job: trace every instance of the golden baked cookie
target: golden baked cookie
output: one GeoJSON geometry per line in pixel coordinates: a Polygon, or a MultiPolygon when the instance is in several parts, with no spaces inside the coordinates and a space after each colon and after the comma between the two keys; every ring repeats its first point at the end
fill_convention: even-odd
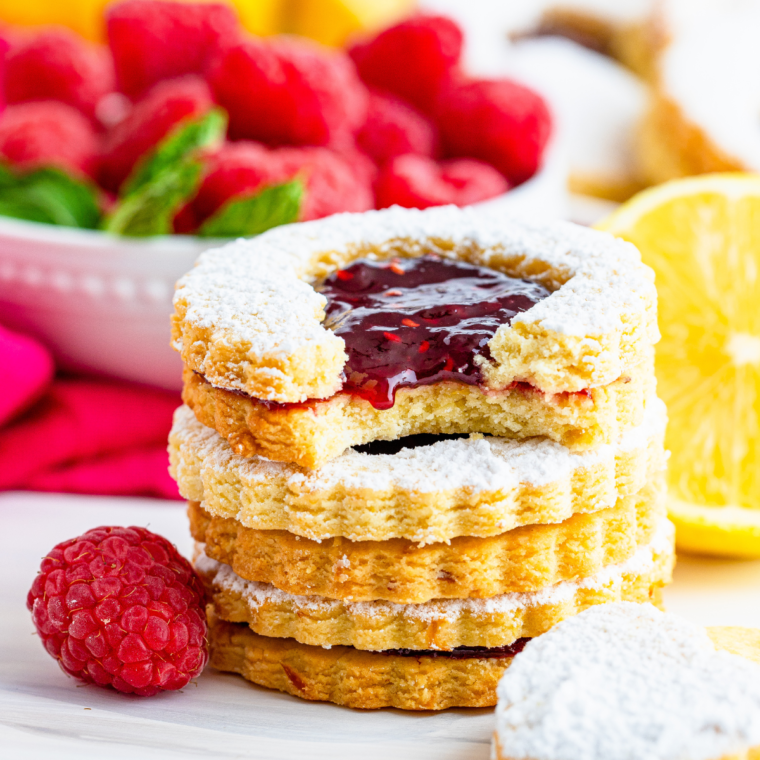
{"type": "Polygon", "coordinates": [[[639,161],[643,172],[650,184],[659,184],[671,179],[709,173],[740,171],[745,169],[740,162],[717,145],[701,125],[693,121],[686,115],[684,107],[660,88],[655,88],[648,110],[641,124],[638,139],[639,161]]]}
{"type": "Polygon", "coordinates": [[[705,173],[740,171],[760,172],[760,138],[757,134],[755,117],[758,107],[751,74],[760,64],[760,52],[757,45],[757,30],[760,23],[760,6],[756,3],[700,2],[696,11],[689,2],[665,2],[654,22],[663,31],[664,39],[657,59],[658,75],[650,110],[642,125],[639,142],[640,162],[651,183],[659,183],[669,179],[705,173]]]}
{"type": "Polygon", "coordinates": [[[319,468],[351,447],[378,440],[393,440],[414,434],[463,434],[480,433],[517,439],[543,436],[573,450],[582,451],[613,443],[628,431],[642,423],[647,400],[654,397],[655,378],[652,354],[628,374],[609,384],[581,393],[545,394],[523,384],[504,391],[485,393],[473,386],[451,382],[397,391],[394,407],[384,410],[375,409],[369,402],[350,394],[338,394],[324,401],[311,401],[301,404],[272,406],[240,393],[215,387],[198,374],[186,368],[184,374],[183,400],[203,425],[214,429],[228,441],[233,451],[245,457],[262,456],[274,461],[291,462],[306,468],[319,468]]]}
{"type": "Polygon", "coordinates": [[[730,758],[747,760],[757,758],[760,747],[760,665],[724,651],[716,651],[705,629],[676,616],[665,614],[651,606],[624,602],[592,607],[562,622],[543,636],[530,640],[516,657],[498,687],[494,756],[503,760],[557,760],[570,757],[588,760],[627,760],[634,757],[650,760],[684,760],[730,758]]]}
{"type": "Polygon", "coordinates": [[[338,537],[317,542],[282,531],[265,531],[248,528],[231,518],[212,517],[193,501],[189,507],[192,534],[197,541],[204,543],[208,556],[231,567],[242,578],[271,584],[292,594],[310,594],[354,601],[385,600],[400,603],[416,603],[438,598],[487,598],[501,593],[535,591],[562,581],[586,577],[609,565],[626,561],[639,547],[651,541],[665,508],[664,489],[661,477],[637,494],[621,499],[617,506],[596,513],[576,515],[559,524],[524,526],[494,537],[457,537],[450,542],[419,546],[406,539],[354,542],[338,537]]]}
{"type": "Polygon", "coordinates": [[[389,602],[349,602],[316,596],[300,596],[281,591],[273,586],[242,579],[228,566],[210,559],[200,550],[194,565],[206,585],[217,615],[226,621],[247,623],[255,633],[268,637],[289,638],[310,645],[342,645],[374,651],[400,648],[449,650],[469,646],[499,647],[508,645],[521,638],[538,636],[560,621],[592,605],[624,600],[660,604],[661,587],[670,581],[675,558],[672,525],[664,518],[651,544],[642,547],[625,563],[605,567],[593,575],[578,581],[566,581],[537,592],[504,594],[486,599],[433,600],[422,604],[397,604],[389,602]]]}
{"type": "MultiPolygon", "coordinates": [[[[405,538],[420,543],[443,542],[459,536],[493,536],[523,525],[560,522],[576,513],[597,511],[614,505],[619,497],[636,493],[666,465],[662,442],[666,420],[664,404],[650,399],[642,424],[626,432],[615,444],[603,445],[590,452],[573,452],[550,440],[538,438],[525,441],[478,437],[456,440],[441,440],[428,445],[375,455],[351,449],[316,471],[305,471],[295,465],[235,455],[227,442],[213,430],[202,425],[186,406],[177,410],[169,440],[170,470],[184,498],[202,503],[205,511],[217,517],[232,517],[246,527],[264,530],[282,530],[314,540],[342,536],[353,541],[405,538]]],[[[372,444],[390,447],[396,444],[372,444]]]]}
{"type": "Polygon", "coordinates": [[[210,610],[209,627],[210,664],[219,670],[237,673],[253,683],[313,701],[328,701],[351,708],[366,709],[393,707],[408,710],[439,710],[451,707],[486,707],[496,705],[496,687],[499,679],[511,662],[512,657],[455,659],[431,656],[414,657],[363,651],[341,646],[327,649],[298,643],[290,639],[271,638],[255,634],[248,626],[218,620],[210,610]]]}
{"type": "Polygon", "coordinates": [[[616,59],[640,75],[648,77],[652,71],[649,18],[650,0],[606,3],[565,0],[558,0],[554,3],[542,3],[545,7],[534,33],[542,35],[556,35],[568,38],[586,47],[616,59]]]}
{"type": "Polygon", "coordinates": [[[184,399],[203,423],[218,430],[237,452],[316,468],[354,444],[418,433],[481,433],[520,438],[543,434],[579,449],[614,440],[623,429],[639,423],[643,404],[653,387],[653,345],[658,339],[655,290],[651,274],[633,246],[591,230],[564,223],[537,224],[482,211],[442,207],[423,211],[395,208],[282,227],[202,255],[197,266],[177,283],[172,339],[186,366],[184,399]]]}
{"type": "Polygon", "coordinates": [[[288,403],[328,398],[340,390],[345,359],[344,341],[323,325],[325,298],[312,287],[328,274],[364,256],[379,260],[435,254],[445,259],[457,259],[544,284],[552,294],[500,327],[488,344],[491,360],[482,368],[488,390],[500,390],[520,380],[548,393],[574,392],[607,385],[625,375],[650,354],[649,347],[657,340],[656,295],[652,275],[633,246],[599,232],[563,222],[539,223],[450,206],[419,210],[395,208],[358,214],[339,214],[322,220],[279,227],[249,240],[242,240],[203,254],[195,267],[178,282],[174,300],[173,343],[187,366],[218,387],[237,390],[266,401],[288,403]]]}

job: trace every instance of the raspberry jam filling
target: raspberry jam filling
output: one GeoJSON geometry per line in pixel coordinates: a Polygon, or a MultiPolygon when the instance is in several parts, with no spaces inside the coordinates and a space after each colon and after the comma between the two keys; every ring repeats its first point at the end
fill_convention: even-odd
{"type": "Polygon", "coordinates": [[[453,659],[501,659],[514,656],[520,653],[530,639],[526,638],[520,638],[508,646],[490,648],[477,646],[469,647],[457,647],[452,650],[426,650],[400,649],[382,650],[380,654],[407,657],[427,657],[453,659]]]}
{"type": "Polygon", "coordinates": [[[488,343],[499,328],[549,295],[550,291],[538,283],[511,277],[495,270],[426,254],[419,258],[376,261],[361,259],[329,276],[318,290],[328,299],[325,324],[345,341],[348,356],[343,391],[364,398],[379,410],[393,407],[396,390],[449,381],[478,385],[482,384],[482,370],[475,357],[490,358],[488,343]]]}

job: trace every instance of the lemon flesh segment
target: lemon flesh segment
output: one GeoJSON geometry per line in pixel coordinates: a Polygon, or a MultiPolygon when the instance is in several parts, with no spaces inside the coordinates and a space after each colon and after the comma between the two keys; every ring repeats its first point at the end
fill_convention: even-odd
{"type": "Polygon", "coordinates": [[[415,3],[411,0],[299,0],[292,5],[286,18],[286,31],[310,37],[326,45],[338,47],[345,45],[356,33],[377,31],[396,22],[413,11],[415,3]]]}
{"type": "Polygon", "coordinates": [[[668,508],[670,520],[676,525],[676,546],[679,551],[727,557],[751,559],[760,559],[760,512],[736,506],[717,507],[696,505],[675,499],[669,499],[668,508]]]}
{"type": "MultiPolygon", "coordinates": [[[[598,226],[635,244],[656,274],[661,341],[657,348],[656,367],[659,393],[668,406],[669,422],[666,444],[671,451],[669,480],[671,493],[678,501],[709,507],[739,507],[752,510],[756,521],[760,516],[760,177],[752,175],[710,175],[671,182],[637,195],[598,226]]],[[[717,524],[711,528],[694,514],[692,549],[747,556],[737,523],[717,524]],[[736,551],[707,540],[711,530],[717,534],[727,531],[735,535],[736,551]]],[[[687,515],[681,523],[682,542],[686,540],[687,515]]]]}

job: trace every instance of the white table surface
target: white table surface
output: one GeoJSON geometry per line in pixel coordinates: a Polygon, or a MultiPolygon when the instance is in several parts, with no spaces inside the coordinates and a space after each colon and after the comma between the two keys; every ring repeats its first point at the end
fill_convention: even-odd
{"type": "MultiPolygon", "coordinates": [[[[142,699],[83,685],[63,675],[41,647],[25,605],[25,597],[44,553],[57,543],[101,524],[143,525],[167,537],[189,556],[191,545],[183,505],[150,500],[12,493],[0,495],[0,578],[0,615],[0,758],[41,758],[59,760],[98,758],[114,760],[194,757],[333,760],[407,760],[487,760],[492,726],[492,710],[450,710],[443,713],[406,713],[392,709],[364,713],[327,704],[310,703],[251,685],[236,676],[208,670],[183,692],[142,699]]],[[[701,624],[760,626],[760,563],[680,558],[674,584],[665,592],[668,608],[701,624]]]]}

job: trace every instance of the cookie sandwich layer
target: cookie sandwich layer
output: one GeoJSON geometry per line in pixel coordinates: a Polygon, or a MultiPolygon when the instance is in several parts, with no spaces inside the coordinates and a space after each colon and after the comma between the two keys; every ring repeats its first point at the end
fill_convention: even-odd
{"type": "Polygon", "coordinates": [[[275,461],[291,462],[306,468],[319,468],[351,447],[379,440],[391,440],[415,434],[464,434],[479,433],[522,440],[537,436],[544,436],[576,451],[583,451],[614,442],[627,431],[641,424],[647,400],[653,397],[655,387],[653,353],[650,349],[648,357],[628,373],[609,384],[582,392],[547,394],[525,384],[517,384],[503,391],[485,392],[476,387],[454,382],[398,390],[394,406],[389,409],[377,409],[359,396],[341,393],[323,401],[316,400],[294,405],[271,405],[240,393],[213,386],[198,374],[186,368],[184,372],[183,400],[202,424],[214,429],[229,442],[233,452],[247,457],[262,456],[275,461]]]}
{"type": "Polygon", "coordinates": [[[177,283],[172,331],[173,343],[188,369],[201,374],[212,386],[245,393],[264,402],[293,403],[328,398],[341,390],[346,359],[345,342],[324,325],[326,298],[314,288],[328,275],[358,259],[388,260],[434,254],[444,259],[455,259],[542,284],[552,294],[499,328],[487,344],[489,360],[482,365],[484,384],[490,390],[503,390],[519,380],[550,394],[581,391],[611,384],[645,359],[657,338],[656,297],[652,274],[632,245],[605,234],[566,223],[538,223],[452,207],[442,207],[422,211],[396,208],[361,214],[338,214],[323,220],[278,227],[259,236],[201,254],[196,267],[177,283]]]}
{"type": "Polygon", "coordinates": [[[310,594],[354,601],[385,600],[400,603],[417,603],[439,598],[483,598],[505,593],[538,590],[562,581],[586,577],[611,564],[621,563],[633,555],[637,548],[652,541],[659,519],[665,512],[663,477],[658,478],[637,494],[621,499],[617,506],[592,514],[578,514],[559,524],[524,526],[491,538],[459,537],[449,542],[419,546],[405,539],[356,542],[337,537],[318,542],[281,531],[264,531],[247,528],[234,519],[212,517],[196,503],[189,503],[192,537],[205,544],[207,555],[231,567],[240,577],[269,584],[293,594],[310,594]]]}
{"type": "Polygon", "coordinates": [[[657,399],[649,400],[642,424],[626,432],[615,444],[605,444],[590,452],[577,453],[545,438],[522,441],[481,437],[440,441],[415,448],[404,448],[388,454],[371,454],[350,450],[315,471],[305,471],[295,465],[239,456],[215,431],[201,424],[186,406],[176,410],[170,440],[171,473],[185,499],[202,503],[205,511],[215,516],[233,518],[246,527],[264,530],[282,530],[314,540],[342,536],[353,541],[404,538],[420,543],[447,541],[458,536],[493,536],[523,525],[561,522],[576,513],[597,511],[614,506],[619,496],[635,494],[665,466],[663,442],[666,417],[664,405],[657,399]]]}
{"type": "Polygon", "coordinates": [[[301,644],[291,639],[270,638],[256,634],[248,626],[219,620],[211,611],[209,615],[210,664],[219,670],[237,673],[252,683],[313,701],[326,701],[352,708],[369,709],[392,707],[408,710],[438,710],[454,707],[486,707],[496,705],[496,688],[499,680],[511,662],[512,656],[453,658],[372,652],[342,646],[329,648],[301,644]]]}
{"type": "Polygon", "coordinates": [[[217,615],[226,622],[247,623],[255,633],[268,637],[289,638],[308,645],[350,646],[365,650],[385,650],[398,648],[451,650],[457,647],[503,647],[521,638],[540,636],[558,622],[593,605],[624,600],[659,603],[661,587],[670,581],[674,559],[674,531],[671,523],[662,517],[653,539],[622,564],[606,566],[596,573],[580,580],[559,583],[537,592],[503,594],[486,599],[438,599],[419,604],[397,604],[389,602],[351,602],[316,596],[300,596],[281,591],[274,586],[242,579],[228,566],[211,559],[200,548],[194,564],[206,585],[217,615]]]}

